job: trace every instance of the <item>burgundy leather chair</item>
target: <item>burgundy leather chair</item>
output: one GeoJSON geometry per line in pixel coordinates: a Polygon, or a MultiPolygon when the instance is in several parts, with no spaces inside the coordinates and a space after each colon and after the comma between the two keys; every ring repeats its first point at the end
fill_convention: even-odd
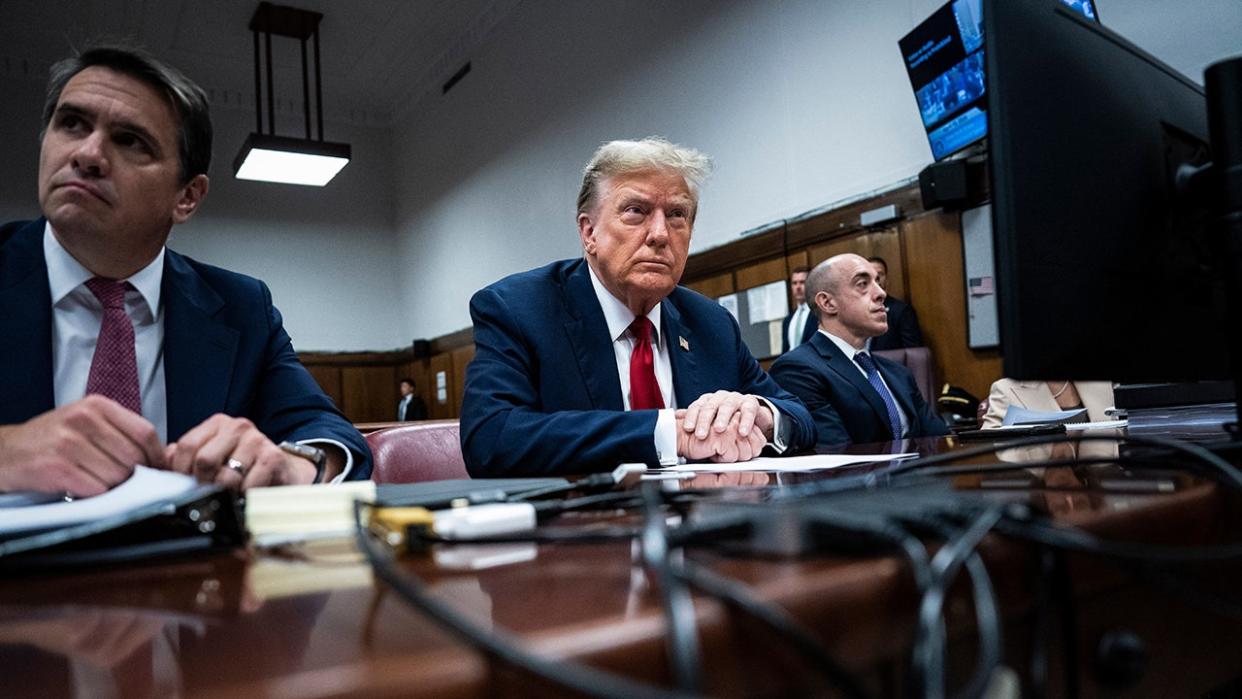
{"type": "Polygon", "coordinates": [[[406,423],[369,433],[365,437],[373,453],[373,468],[372,479],[377,483],[406,483],[453,479],[468,479],[460,445],[458,420],[429,420],[406,423]]]}
{"type": "Polygon", "coordinates": [[[917,386],[925,401],[935,409],[936,401],[939,395],[936,389],[932,356],[928,347],[913,347],[891,350],[874,351],[877,356],[883,357],[904,365],[910,370],[914,377],[917,386]]]}

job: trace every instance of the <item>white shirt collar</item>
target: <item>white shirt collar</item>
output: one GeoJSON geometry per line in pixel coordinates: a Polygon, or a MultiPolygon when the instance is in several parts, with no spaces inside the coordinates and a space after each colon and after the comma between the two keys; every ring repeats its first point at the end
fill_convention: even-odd
{"type": "Polygon", "coordinates": [[[842,352],[848,358],[853,360],[856,354],[860,352],[866,352],[865,348],[861,350],[854,348],[851,344],[820,327],[819,331],[834,343],[842,352]]]}
{"type": "MultiPolygon", "coordinates": [[[[52,305],[57,304],[85,282],[95,276],[79,262],[62,246],[53,233],[50,224],[46,223],[43,241],[44,254],[47,266],[52,305]]],[[[156,257],[146,266],[124,281],[128,281],[142,297],[153,316],[158,312],[161,295],[162,277],[164,266],[165,249],[162,245],[156,257]]]]}
{"type": "MultiPolygon", "coordinates": [[[[593,268],[588,264],[591,281],[605,318],[608,327],[611,340],[615,342],[624,336],[635,317],[628,307],[608,291],[599,280],[593,268]]],[[[647,317],[653,324],[655,331],[655,345],[659,347],[662,335],[661,328],[661,303],[656,304],[648,313],[647,317]]]]}

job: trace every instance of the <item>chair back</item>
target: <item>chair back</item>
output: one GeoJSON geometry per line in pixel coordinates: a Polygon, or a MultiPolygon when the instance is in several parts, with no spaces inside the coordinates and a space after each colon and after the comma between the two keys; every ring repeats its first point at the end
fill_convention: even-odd
{"type": "Polygon", "coordinates": [[[371,432],[365,437],[373,453],[373,480],[377,483],[406,483],[469,478],[461,451],[458,420],[429,420],[407,423],[371,432]]]}
{"type": "Polygon", "coordinates": [[[873,351],[873,354],[899,363],[907,367],[913,375],[916,384],[925,401],[930,405],[934,406],[937,398],[934,365],[929,347],[910,347],[898,349],[873,351]]]}

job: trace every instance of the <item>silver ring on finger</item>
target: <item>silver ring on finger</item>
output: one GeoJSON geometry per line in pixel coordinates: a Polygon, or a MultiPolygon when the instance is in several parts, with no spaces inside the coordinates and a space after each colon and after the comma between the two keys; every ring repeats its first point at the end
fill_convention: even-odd
{"type": "Polygon", "coordinates": [[[244,477],[246,469],[245,465],[240,461],[233,458],[229,458],[226,463],[226,467],[231,470],[244,477]]]}

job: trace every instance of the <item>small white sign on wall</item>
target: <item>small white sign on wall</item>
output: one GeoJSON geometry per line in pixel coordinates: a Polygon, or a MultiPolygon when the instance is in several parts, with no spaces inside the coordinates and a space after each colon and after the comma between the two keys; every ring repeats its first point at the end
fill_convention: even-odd
{"type": "Polygon", "coordinates": [[[447,379],[445,371],[438,371],[435,376],[436,388],[436,399],[438,403],[445,404],[448,402],[447,389],[447,379]]]}

